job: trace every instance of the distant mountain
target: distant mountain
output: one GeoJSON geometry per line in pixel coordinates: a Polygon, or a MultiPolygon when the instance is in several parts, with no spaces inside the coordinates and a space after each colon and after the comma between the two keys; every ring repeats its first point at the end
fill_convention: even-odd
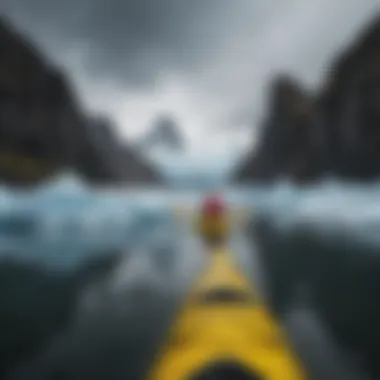
{"type": "Polygon", "coordinates": [[[185,148],[185,143],[183,138],[180,133],[179,127],[177,123],[173,117],[166,115],[162,115],[157,118],[153,123],[150,133],[140,141],[139,146],[143,151],[149,152],[156,149],[167,151],[182,152],[185,148]]]}
{"type": "Polygon", "coordinates": [[[7,21],[0,17],[0,45],[1,51],[0,74],[0,180],[20,184],[33,184],[44,180],[61,171],[73,170],[91,183],[117,182],[136,183],[155,183],[160,181],[159,173],[128,146],[119,143],[110,122],[103,118],[97,118],[85,113],[68,78],[45,60],[34,46],[7,21]]]}
{"type": "Polygon", "coordinates": [[[332,66],[325,84],[319,93],[307,93],[297,81],[286,76],[276,79],[272,85],[269,112],[264,122],[258,148],[247,155],[233,175],[233,181],[242,182],[270,182],[281,177],[286,177],[300,183],[314,181],[326,176],[358,181],[380,178],[380,134],[379,130],[380,118],[379,98],[380,88],[380,16],[378,16],[348,50],[342,54],[332,66]]]}

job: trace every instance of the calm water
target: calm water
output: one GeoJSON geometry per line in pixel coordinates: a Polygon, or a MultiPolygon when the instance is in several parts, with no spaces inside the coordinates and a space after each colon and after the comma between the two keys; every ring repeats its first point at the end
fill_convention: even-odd
{"type": "MultiPolygon", "coordinates": [[[[147,357],[147,346],[158,339],[169,319],[204,260],[201,248],[186,224],[173,217],[173,211],[179,206],[192,210],[205,192],[201,190],[125,189],[108,189],[96,190],[86,187],[74,177],[64,177],[46,186],[27,193],[4,188],[0,190],[0,241],[2,257],[40,265],[49,273],[70,273],[93,257],[117,250],[125,253],[114,270],[101,282],[93,283],[81,290],[67,331],[59,333],[53,340],[51,347],[41,351],[31,362],[27,361],[16,378],[49,379],[51,368],[61,367],[84,379],[93,378],[132,378],[148,365],[143,361],[129,365],[135,370],[125,370],[127,351],[133,350],[133,357],[141,355],[147,357]],[[101,355],[107,363],[105,373],[91,363],[95,355],[101,355]],[[153,312],[155,316],[155,329],[149,319],[153,312]],[[86,358],[79,361],[76,357],[83,354],[86,358]],[[100,329],[100,325],[110,327],[100,329]]],[[[314,188],[297,189],[284,182],[269,190],[252,187],[240,188],[219,188],[234,208],[244,208],[256,219],[266,214],[279,237],[294,234],[297,230],[307,228],[317,241],[336,241],[345,246],[351,242],[370,249],[360,249],[360,255],[376,255],[380,237],[380,184],[362,186],[326,182],[314,188]]],[[[324,366],[315,365],[320,378],[366,379],[365,371],[345,365],[347,359],[340,349],[334,349],[326,357],[324,341],[314,344],[320,350],[313,355],[314,360],[327,362],[324,366]]],[[[238,261],[260,284],[265,282],[257,257],[255,239],[238,232],[231,241],[238,261]]],[[[301,322],[296,325],[309,324],[308,330],[320,331],[313,335],[322,337],[323,326],[310,325],[310,321],[319,318],[298,306],[294,309],[301,322]]],[[[356,251],[342,250],[348,255],[355,255],[356,251]]],[[[327,332],[325,340],[331,340],[327,332]]],[[[294,325],[294,317],[289,323],[294,325]]]]}

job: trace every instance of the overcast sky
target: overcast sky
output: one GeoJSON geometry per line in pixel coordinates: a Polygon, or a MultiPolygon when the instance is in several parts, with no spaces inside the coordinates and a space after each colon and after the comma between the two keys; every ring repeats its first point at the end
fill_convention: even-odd
{"type": "Polygon", "coordinates": [[[272,76],[279,72],[288,72],[296,76],[308,87],[315,87],[324,76],[324,72],[340,49],[344,48],[380,7],[379,0],[71,0],[0,0],[0,11],[7,13],[20,27],[29,32],[48,55],[69,70],[87,107],[109,113],[117,123],[121,136],[134,139],[145,133],[155,115],[161,112],[171,112],[178,120],[185,135],[190,138],[192,153],[199,154],[210,151],[215,153],[236,152],[249,141],[254,141],[254,130],[260,122],[265,104],[265,90],[272,76]]]}

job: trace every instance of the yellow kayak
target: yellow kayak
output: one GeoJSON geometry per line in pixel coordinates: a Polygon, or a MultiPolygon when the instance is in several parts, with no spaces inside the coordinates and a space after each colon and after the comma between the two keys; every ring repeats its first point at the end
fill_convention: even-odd
{"type": "Polygon", "coordinates": [[[303,368],[294,354],[283,332],[255,292],[251,283],[238,269],[234,264],[230,252],[225,249],[215,249],[210,255],[210,261],[205,271],[196,282],[169,333],[168,340],[158,356],[148,379],[153,380],[188,380],[207,379],[206,371],[212,368],[234,366],[232,378],[237,379],[300,380],[306,378],[303,368]]]}

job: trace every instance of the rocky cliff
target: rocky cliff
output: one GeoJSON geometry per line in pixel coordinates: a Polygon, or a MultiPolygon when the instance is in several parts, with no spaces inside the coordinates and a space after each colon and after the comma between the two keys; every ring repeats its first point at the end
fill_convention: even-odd
{"type": "Polygon", "coordinates": [[[159,174],[130,147],[120,144],[114,137],[110,124],[85,114],[67,77],[47,62],[32,44],[6,20],[0,18],[0,180],[9,182],[22,184],[39,182],[62,170],[69,169],[75,171],[90,182],[139,182],[143,183],[159,181],[159,174]],[[105,133],[109,137],[103,140],[105,133]]]}
{"type": "Polygon", "coordinates": [[[262,128],[258,149],[251,153],[237,173],[238,180],[251,179],[268,182],[282,176],[292,175],[299,180],[304,180],[315,174],[318,169],[318,140],[314,126],[314,113],[312,96],[306,93],[294,79],[286,76],[280,76],[273,81],[270,91],[270,110],[262,128]]]}
{"type": "Polygon", "coordinates": [[[307,94],[296,81],[285,76],[275,80],[271,88],[270,103],[268,116],[262,127],[262,131],[258,149],[248,154],[234,174],[234,179],[240,182],[253,181],[269,181],[284,177],[303,183],[329,176],[351,180],[365,180],[374,179],[380,176],[380,135],[378,127],[380,120],[379,102],[380,80],[380,17],[378,17],[338,59],[332,66],[320,93],[307,94]]]}

